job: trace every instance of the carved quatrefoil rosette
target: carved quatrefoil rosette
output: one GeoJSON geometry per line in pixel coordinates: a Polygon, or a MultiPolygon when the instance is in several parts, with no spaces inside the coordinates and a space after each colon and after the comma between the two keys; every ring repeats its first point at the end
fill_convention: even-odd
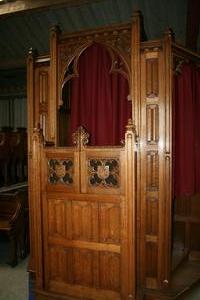
{"type": "Polygon", "coordinates": [[[119,161],[120,160],[116,159],[111,158],[113,159],[89,159],[88,162],[88,171],[89,185],[95,187],[105,187],[109,188],[110,187],[114,188],[118,188],[120,184],[119,165],[119,161]]]}
{"type": "Polygon", "coordinates": [[[51,159],[48,161],[48,165],[49,171],[48,180],[50,184],[59,184],[57,183],[68,185],[72,185],[73,183],[73,160],[71,159],[62,160],[56,159],[51,159]]]}

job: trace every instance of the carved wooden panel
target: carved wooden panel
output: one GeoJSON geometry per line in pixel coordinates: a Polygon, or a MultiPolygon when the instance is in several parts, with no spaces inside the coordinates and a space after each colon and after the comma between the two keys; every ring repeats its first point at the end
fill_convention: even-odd
{"type": "Polygon", "coordinates": [[[76,240],[98,241],[98,227],[99,229],[98,207],[97,203],[82,201],[72,201],[72,232],[72,238],[76,240]]]}
{"type": "Polygon", "coordinates": [[[97,187],[107,188],[111,187],[114,188],[118,188],[120,185],[120,164],[119,159],[111,158],[106,159],[98,158],[94,158],[90,159],[89,157],[88,162],[88,183],[90,186],[97,187]]]}
{"type": "Polygon", "coordinates": [[[48,91],[49,81],[48,74],[48,70],[46,70],[42,69],[39,73],[39,88],[40,86],[39,93],[40,110],[41,112],[46,111],[46,107],[42,105],[48,102],[48,95],[49,89],[48,91]]]}
{"type": "MultiPolygon", "coordinates": [[[[91,194],[83,193],[79,190],[75,193],[70,193],[65,189],[54,189],[58,186],[66,184],[62,181],[66,172],[71,172],[72,177],[80,169],[78,182],[82,180],[82,176],[88,184],[88,174],[97,174],[98,177],[105,181],[101,187],[107,191],[114,189],[112,185],[115,178],[117,182],[121,184],[120,178],[121,169],[119,148],[114,150],[114,158],[110,158],[111,150],[99,150],[86,148],[86,150],[83,145],[80,149],[81,157],[78,152],[77,161],[70,152],[66,155],[62,150],[57,150],[54,154],[50,148],[47,152],[46,171],[47,177],[53,176],[52,183],[44,184],[47,189],[46,195],[47,219],[47,239],[45,244],[45,248],[48,254],[46,258],[46,262],[48,267],[45,277],[46,285],[49,286],[51,291],[56,291],[63,294],[68,293],[78,297],[77,285],[81,288],[81,297],[97,299],[120,299],[122,277],[121,272],[122,257],[121,253],[122,243],[122,209],[121,196],[116,194],[112,196],[112,193],[99,194],[98,189],[93,191],[91,194]],[[105,180],[111,175],[111,184],[105,180]],[[84,151],[91,151],[87,158],[84,151]],[[93,169],[93,173],[88,173],[88,168],[93,169]],[[68,169],[66,162],[71,162],[68,169]],[[91,164],[88,167],[88,160],[91,164]],[[82,163],[80,167],[80,160],[82,163]]],[[[119,191],[119,185],[117,187],[119,191]]]]}
{"type": "Polygon", "coordinates": [[[169,227],[167,219],[165,219],[165,210],[168,206],[168,213],[170,211],[165,197],[168,197],[165,189],[169,188],[168,196],[170,193],[169,172],[166,171],[165,155],[166,147],[169,147],[166,137],[169,137],[170,126],[166,118],[166,113],[169,108],[166,104],[166,100],[169,96],[167,88],[170,86],[165,86],[164,78],[165,74],[164,65],[165,64],[162,46],[160,43],[147,43],[143,44],[141,51],[141,116],[140,120],[141,124],[140,130],[141,136],[141,168],[139,192],[142,196],[139,204],[141,216],[140,243],[141,262],[142,268],[138,266],[141,271],[141,281],[147,288],[155,288],[162,286],[163,282],[167,282],[167,266],[169,263],[168,248],[164,246],[166,241],[169,237],[170,232],[165,236],[169,227]]]}
{"type": "Polygon", "coordinates": [[[157,277],[158,273],[158,259],[157,261],[158,255],[158,248],[156,244],[151,242],[147,242],[146,245],[146,276],[149,277],[157,277]]]}
{"type": "Polygon", "coordinates": [[[159,139],[159,109],[158,105],[152,104],[151,105],[147,105],[147,117],[146,115],[147,121],[146,130],[147,142],[152,145],[157,144],[159,139]]]}
{"type": "Polygon", "coordinates": [[[73,255],[72,259],[73,263],[72,271],[73,277],[73,283],[76,284],[86,286],[93,286],[93,268],[94,270],[93,263],[93,251],[92,251],[85,249],[73,249],[73,255]]]}
{"type": "Polygon", "coordinates": [[[102,252],[100,253],[99,264],[100,271],[99,273],[100,287],[104,289],[107,289],[117,291],[121,290],[120,289],[120,256],[117,254],[110,253],[106,252],[102,252]]]}
{"type": "Polygon", "coordinates": [[[156,236],[154,235],[158,235],[158,215],[158,199],[154,198],[147,198],[146,209],[146,234],[156,236]]]}
{"type": "Polygon", "coordinates": [[[118,292],[120,291],[120,256],[117,254],[107,252],[103,252],[93,251],[87,249],[67,248],[62,249],[57,247],[51,246],[49,253],[50,266],[49,273],[49,278],[51,282],[62,282],[68,284],[76,284],[84,287],[100,288],[104,290],[110,290],[118,292]]]}
{"type": "Polygon", "coordinates": [[[156,151],[148,151],[147,154],[147,190],[152,191],[158,190],[159,188],[159,159],[158,152],[156,151]]]}
{"type": "Polygon", "coordinates": [[[50,280],[71,283],[73,282],[72,269],[73,256],[72,255],[72,249],[68,248],[62,249],[57,247],[51,246],[50,249],[49,253],[50,257],[49,256],[50,264],[49,262],[50,267],[49,272],[49,276],[50,280]]]}
{"type": "Polygon", "coordinates": [[[37,127],[39,123],[43,133],[44,137],[46,137],[47,129],[48,123],[47,125],[48,119],[48,111],[49,91],[49,67],[48,63],[43,63],[45,64],[39,64],[36,66],[35,75],[35,85],[34,90],[35,88],[35,93],[34,104],[35,102],[34,113],[35,119],[34,121],[35,125],[33,126],[37,127]]]}
{"type": "Polygon", "coordinates": [[[121,224],[120,217],[121,219],[120,209],[119,205],[105,203],[107,204],[100,204],[99,211],[99,215],[100,229],[99,238],[101,242],[112,243],[120,243],[120,232],[121,224]]]}
{"type": "Polygon", "coordinates": [[[61,160],[57,159],[50,159],[48,162],[48,172],[49,170],[48,180],[49,184],[57,184],[72,185],[73,183],[73,176],[74,166],[73,168],[74,163],[72,158],[68,158],[70,159],[61,160]]]}
{"type": "Polygon", "coordinates": [[[158,79],[159,75],[158,70],[158,59],[156,58],[150,58],[146,60],[146,77],[147,75],[146,82],[146,96],[152,98],[157,97],[159,92],[159,88],[158,79]]]}
{"type": "Polygon", "coordinates": [[[71,217],[71,202],[67,201],[68,202],[61,200],[54,199],[50,199],[48,202],[48,220],[49,236],[56,236],[70,239],[72,238],[71,217]]]}
{"type": "Polygon", "coordinates": [[[66,216],[65,209],[65,204],[63,201],[55,200],[51,200],[53,201],[49,201],[48,217],[49,223],[49,234],[52,235],[56,235],[65,237],[66,235],[66,219],[65,214],[66,216]]]}

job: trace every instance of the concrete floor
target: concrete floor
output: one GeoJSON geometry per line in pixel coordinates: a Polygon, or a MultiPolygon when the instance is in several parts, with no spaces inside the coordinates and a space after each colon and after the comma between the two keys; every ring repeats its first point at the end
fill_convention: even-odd
{"type": "Polygon", "coordinates": [[[19,262],[17,266],[13,268],[6,264],[6,262],[8,259],[8,250],[9,244],[7,239],[0,237],[0,300],[28,300],[28,275],[27,271],[28,257],[24,260],[19,260],[19,262]]]}

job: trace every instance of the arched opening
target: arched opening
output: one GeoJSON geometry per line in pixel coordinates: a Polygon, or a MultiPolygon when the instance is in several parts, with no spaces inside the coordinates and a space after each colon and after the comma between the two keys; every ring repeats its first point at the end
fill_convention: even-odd
{"type": "Polygon", "coordinates": [[[120,145],[121,141],[124,137],[125,129],[128,120],[131,116],[131,101],[128,101],[129,90],[128,73],[120,56],[112,50],[98,43],[94,43],[83,51],[78,60],[74,59],[69,66],[65,74],[62,90],[62,100],[63,104],[60,108],[59,113],[59,146],[72,145],[71,135],[79,126],[84,126],[90,135],[90,145],[102,146],[103,145],[120,145]]]}

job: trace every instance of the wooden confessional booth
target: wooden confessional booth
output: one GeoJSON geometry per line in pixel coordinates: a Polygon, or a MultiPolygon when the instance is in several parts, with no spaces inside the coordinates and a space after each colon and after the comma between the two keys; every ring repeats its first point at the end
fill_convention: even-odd
{"type": "MultiPolygon", "coordinates": [[[[105,28],[71,34],[62,34],[57,27],[51,30],[50,55],[41,57],[30,52],[28,58],[28,95],[29,117],[29,188],[30,210],[31,252],[30,270],[36,275],[36,299],[44,300],[63,299],[123,300],[127,299],[161,299],[157,296],[148,298],[147,290],[160,290],[170,284],[171,272],[171,252],[172,198],[172,81],[174,64],[185,58],[193,60],[198,58],[174,43],[171,31],[167,32],[162,40],[148,41],[141,41],[140,15],[137,11],[133,16],[132,23],[121,26],[112,26],[105,28]],[[69,82],[79,77],[78,60],[94,43],[101,45],[105,48],[111,59],[110,73],[116,73],[127,80],[129,88],[129,95],[126,100],[132,103],[132,120],[127,118],[122,145],[90,145],[91,132],[81,123],[73,134],[73,142],[66,147],[65,130],[65,124],[70,123],[69,111],[71,105],[69,100],[65,101],[65,110],[63,110],[63,94],[69,99],[71,94],[69,82]]],[[[106,132],[102,121],[102,127],[95,130],[106,132]]]]}

